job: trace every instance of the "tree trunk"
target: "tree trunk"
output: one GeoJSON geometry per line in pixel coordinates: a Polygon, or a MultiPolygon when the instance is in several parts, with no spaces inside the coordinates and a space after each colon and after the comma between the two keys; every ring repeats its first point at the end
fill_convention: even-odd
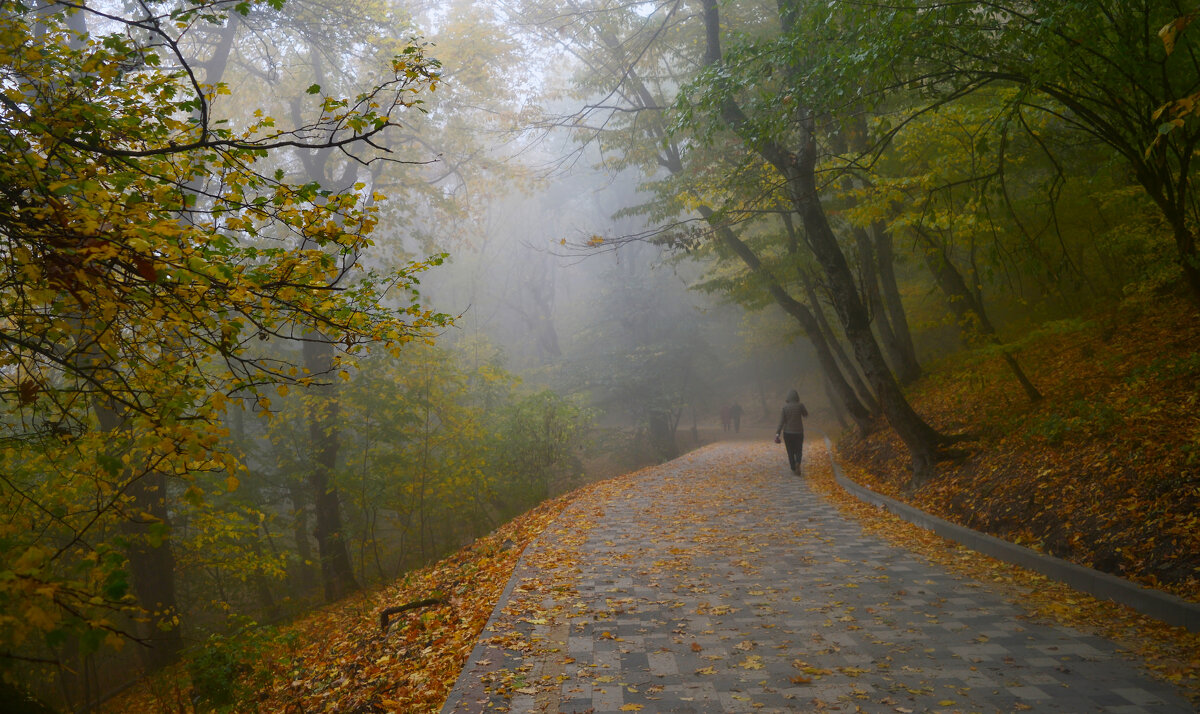
{"type": "Polygon", "coordinates": [[[921,375],[922,369],[917,357],[909,325],[900,295],[895,272],[895,263],[893,239],[890,231],[880,224],[873,224],[870,230],[873,240],[883,302],[890,319],[893,337],[896,341],[896,349],[903,355],[902,359],[916,375],[915,379],[921,375]]]}
{"type": "MultiPolygon", "coordinates": [[[[260,607],[266,622],[274,622],[279,619],[280,615],[278,604],[274,597],[271,580],[260,570],[254,574],[253,579],[260,607]]],[[[256,537],[251,543],[251,548],[257,560],[262,556],[262,550],[256,537]]]]}
{"type": "Polygon", "coordinates": [[[904,351],[894,329],[885,306],[880,285],[882,277],[875,243],[866,229],[855,227],[853,231],[856,240],[863,265],[863,286],[869,312],[883,348],[901,384],[910,384],[921,377],[921,369],[912,356],[904,351]]]}
{"type": "Polygon", "coordinates": [[[856,365],[846,353],[840,341],[827,320],[824,309],[820,305],[815,286],[809,276],[803,277],[805,289],[814,310],[815,317],[821,330],[838,360],[844,368],[849,380],[859,395],[863,403],[870,411],[872,415],[879,415],[881,411],[878,403],[868,386],[863,382],[856,365]]]}
{"type": "Polygon", "coordinates": [[[312,565],[316,561],[313,557],[309,540],[308,517],[307,503],[311,500],[307,497],[300,483],[291,483],[289,487],[289,496],[292,504],[293,532],[299,563],[288,574],[294,578],[301,592],[305,595],[315,592],[317,588],[317,583],[312,565]]]}
{"type": "MultiPolygon", "coordinates": [[[[910,384],[920,378],[922,372],[913,347],[906,317],[900,298],[894,270],[894,256],[890,235],[879,222],[873,222],[869,229],[854,227],[854,234],[858,245],[863,273],[863,291],[867,300],[869,310],[883,346],[901,384],[910,384]]],[[[860,157],[870,154],[866,113],[861,107],[853,107],[849,131],[836,133],[835,141],[839,151],[852,150],[860,157]]],[[[857,183],[848,171],[844,182],[848,189],[857,183]]]]}
{"type": "MultiPolygon", "coordinates": [[[[126,550],[134,594],[140,607],[148,613],[149,621],[138,624],[138,637],[145,646],[138,649],[143,666],[151,673],[176,662],[183,647],[178,614],[175,583],[176,563],[171,543],[169,517],[166,498],[166,476],[159,471],[147,471],[136,477],[127,468],[123,478],[129,481],[125,491],[131,500],[128,506],[130,512],[121,524],[121,530],[128,543],[126,550]]],[[[96,404],[95,409],[101,429],[117,438],[126,423],[114,409],[96,404]]]]}
{"type": "Polygon", "coordinates": [[[869,433],[872,428],[871,413],[862,403],[846,380],[812,312],[803,304],[793,298],[765,268],[750,248],[729,228],[719,223],[712,209],[701,205],[698,210],[715,230],[717,237],[755,273],[767,283],[768,291],[779,305],[798,322],[815,349],[820,364],[836,393],[862,433],[869,433]]]}
{"type": "Polygon", "coordinates": [[[1157,202],[1172,228],[1172,232],[1184,277],[1184,281],[1190,290],[1193,301],[1200,304],[1200,255],[1197,251],[1197,243],[1195,235],[1189,224],[1185,211],[1177,208],[1169,201],[1164,199],[1157,202]]]}
{"type": "Polygon", "coordinates": [[[1013,356],[1002,348],[1002,344],[977,295],[971,291],[962,275],[945,254],[923,231],[918,230],[918,234],[926,244],[925,261],[952,309],[958,317],[963,330],[968,330],[967,325],[974,325],[974,331],[991,344],[1001,347],[1003,359],[1031,402],[1037,402],[1043,398],[1013,356]]]}
{"type": "Polygon", "coordinates": [[[672,425],[672,415],[666,410],[653,410],[648,414],[649,426],[649,439],[651,447],[657,458],[665,462],[678,456],[678,448],[675,440],[674,429],[672,425]]]}
{"type": "Polygon", "coordinates": [[[822,380],[823,387],[827,398],[833,409],[836,417],[843,430],[849,427],[844,410],[839,402],[835,398],[828,380],[822,380]]]}
{"type": "MultiPolygon", "coordinates": [[[[313,456],[309,479],[309,484],[314,498],[316,523],[314,534],[318,548],[318,556],[325,598],[329,603],[338,600],[358,589],[352,566],[341,518],[340,498],[334,475],[340,443],[340,435],[337,421],[339,410],[335,386],[313,387],[308,410],[309,432],[313,456]]],[[[334,345],[315,336],[304,344],[305,365],[311,374],[332,377],[334,345]]]]}
{"type": "MultiPolygon", "coordinates": [[[[786,181],[788,194],[796,213],[801,217],[809,246],[827,278],[833,300],[847,338],[864,373],[874,392],[889,423],[905,444],[911,454],[913,475],[909,486],[917,485],[933,475],[939,445],[946,440],[917,414],[908,402],[891,372],[871,331],[869,317],[859,297],[855,281],[826,216],[818,192],[815,171],[817,149],[813,115],[807,108],[797,107],[795,114],[800,135],[798,151],[787,150],[772,139],[755,136],[742,140],[779,171],[786,181]]],[[[719,14],[716,0],[703,0],[706,35],[706,64],[718,64],[721,60],[719,14]]],[[[721,104],[721,117],[739,136],[749,131],[747,118],[736,103],[729,98],[721,104]]],[[[799,9],[781,0],[780,11],[783,30],[788,31],[799,9]]],[[[796,82],[798,69],[792,66],[789,70],[796,82]]]]}
{"type": "Polygon", "coordinates": [[[820,203],[814,172],[816,146],[810,131],[807,141],[795,163],[788,162],[779,167],[786,170],[791,193],[809,236],[809,243],[828,280],[833,301],[848,340],[868,382],[872,387],[887,420],[908,448],[912,461],[912,487],[933,476],[938,446],[945,440],[918,415],[908,402],[888,366],[870,328],[870,320],[859,296],[851,273],[820,203]]]}

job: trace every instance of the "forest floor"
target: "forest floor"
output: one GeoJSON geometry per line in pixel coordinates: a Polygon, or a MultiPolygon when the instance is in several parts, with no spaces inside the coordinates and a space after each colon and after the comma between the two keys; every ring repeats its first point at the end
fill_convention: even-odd
{"type": "Polygon", "coordinates": [[[1200,603],[1200,314],[1187,302],[1158,298],[1152,301],[1127,301],[1117,309],[1085,320],[1053,324],[1024,340],[1014,355],[1044,398],[1031,403],[996,352],[984,349],[929,368],[929,375],[908,389],[915,409],[944,434],[966,434],[970,439],[955,445],[958,453],[938,464],[936,477],[913,489],[906,450],[890,430],[882,429],[866,438],[843,437],[837,446],[849,476],[864,486],[961,525],[1200,603]]]}
{"type": "MultiPolygon", "coordinates": [[[[954,711],[978,699],[1006,695],[982,683],[1022,658],[989,656],[989,648],[1018,646],[1045,623],[1109,640],[1196,703],[1200,703],[1200,633],[1186,633],[1112,603],[1101,602],[1031,572],[974,553],[853,498],[834,483],[828,454],[820,440],[809,440],[803,482],[786,472],[781,448],[762,438],[757,444],[715,445],[673,462],[593,484],[538,507],[442,561],[387,586],[325,607],[264,638],[232,637],[224,641],[241,658],[217,672],[237,686],[220,708],[196,686],[206,662],[230,664],[227,658],[204,659],[222,648],[210,647],[184,667],[148,680],[108,705],[108,712],[438,712],[479,640],[513,655],[484,682],[491,710],[525,711],[521,705],[567,690],[559,676],[535,676],[529,665],[548,656],[573,660],[534,631],[564,618],[639,618],[634,629],[642,631],[665,599],[701,598],[697,606],[665,611],[666,637],[674,643],[672,618],[719,618],[750,607],[753,625],[726,623],[736,629],[754,626],[757,636],[727,641],[696,628],[697,640],[682,638],[676,657],[705,659],[683,687],[733,679],[730,707],[750,701],[741,679],[783,675],[780,696],[804,696],[796,705],[855,701],[870,691],[875,702],[904,711],[928,699],[937,710],[954,711]],[[616,566],[656,587],[668,584],[662,595],[626,598],[596,587],[580,587],[580,573],[616,566]],[[979,648],[969,674],[961,659],[936,664],[930,649],[905,649],[912,637],[917,643],[959,637],[963,643],[943,649],[979,648]],[[912,557],[949,575],[947,593],[920,595],[935,583],[923,575],[910,587],[912,557]],[[846,658],[872,639],[895,650],[870,666],[846,658]],[[392,616],[386,633],[379,624],[384,609],[440,598],[441,602],[392,616]],[[835,511],[872,537],[820,526],[835,511]],[[956,692],[941,691],[943,665],[965,678],[956,692]],[[507,603],[495,637],[483,631],[502,595],[507,603]],[[643,514],[636,528],[613,517],[632,505],[643,514]],[[793,540],[808,551],[782,556],[772,550],[793,540]],[[776,626],[801,633],[776,646],[776,626]],[[590,534],[593,547],[616,549],[588,557],[583,547],[590,534]],[[944,603],[966,596],[975,604],[966,609],[944,603]],[[727,575],[709,573],[714,564],[737,571],[727,575]],[[804,574],[775,572],[800,563],[804,574]],[[846,550],[846,544],[871,551],[858,556],[846,550]],[[760,570],[762,586],[744,581],[760,570]],[[733,594],[716,592],[730,583],[738,584],[733,594]],[[880,546],[904,555],[879,556],[880,546]],[[1011,642],[998,629],[1020,633],[1011,642]],[[792,620],[815,617],[808,626],[792,620]]],[[[653,678],[650,687],[623,688],[614,711],[654,711],[656,698],[668,695],[653,678]]],[[[637,641],[615,620],[610,628],[592,625],[596,646],[628,648],[637,663],[637,641]]],[[[578,686],[604,688],[637,681],[623,668],[585,676],[578,686]]],[[[1047,677],[1082,676],[1089,666],[1082,661],[1048,670],[1047,677]]],[[[1019,665],[1013,673],[1032,677],[1034,671],[1019,665]]],[[[1014,700],[1012,711],[1033,708],[1014,700]]]]}
{"type": "MultiPolygon", "coordinates": [[[[864,485],[965,525],[1172,592],[1195,602],[1200,598],[1200,322],[1189,305],[1127,304],[1119,312],[1059,326],[1025,340],[1017,357],[1046,398],[1030,405],[994,354],[978,353],[938,367],[910,391],[917,409],[943,431],[973,435],[958,459],[940,464],[937,478],[917,489],[907,490],[907,468],[900,445],[881,431],[867,439],[842,439],[838,455],[850,476],[864,485]]],[[[241,633],[211,645],[181,668],[142,682],[105,706],[111,712],[262,711],[436,712],[441,707],[524,552],[565,509],[615,497],[641,471],[586,486],[539,506],[444,560],[386,586],[318,610],[283,628],[241,633]],[[384,632],[379,622],[382,610],[432,598],[440,602],[398,613],[384,632]],[[227,683],[224,689],[202,690],[196,685],[206,677],[227,683]]],[[[1200,702],[1200,635],[1167,626],[1110,603],[1102,603],[1032,573],[971,553],[850,497],[833,483],[828,467],[807,469],[810,486],[870,532],[966,576],[1004,587],[1036,616],[1103,635],[1142,657],[1159,677],[1181,687],[1194,702],[1200,702]]],[[[763,438],[766,430],[750,427],[730,439],[763,438]]],[[[821,461],[821,445],[811,444],[808,465],[821,461]]]]}

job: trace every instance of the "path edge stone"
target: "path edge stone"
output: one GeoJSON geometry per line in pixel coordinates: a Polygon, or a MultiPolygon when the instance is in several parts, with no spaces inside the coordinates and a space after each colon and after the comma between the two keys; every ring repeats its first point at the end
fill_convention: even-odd
{"type": "Polygon", "coordinates": [[[1052,556],[955,524],[863,487],[846,477],[837,462],[834,449],[828,436],[823,435],[836,482],[845,490],[860,500],[885,509],[907,521],[985,555],[1032,570],[1103,600],[1115,601],[1148,616],[1193,632],[1200,632],[1200,606],[1171,594],[1142,586],[1125,579],[1052,556]]]}
{"type": "MultiPolygon", "coordinates": [[[[525,547],[515,563],[513,571],[488,620],[481,631],[476,643],[461,670],[441,709],[439,714],[454,714],[461,706],[470,686],[476,678],[467,675],[480,668],[479,662],[490,655],[497,654],[499,650],[488,643],[486,635],[497,624],[516,585],[521,579],[527,556],[539,545],[542,535],[540,534],[525,547]]],[[[498,665],[491,668],[492,672],[502,668],[498,665]]]]}

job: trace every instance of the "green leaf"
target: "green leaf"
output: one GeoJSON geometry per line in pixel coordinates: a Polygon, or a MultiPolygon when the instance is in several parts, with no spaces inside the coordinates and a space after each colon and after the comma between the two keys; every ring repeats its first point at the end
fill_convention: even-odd
{"type": "Polygon", "coordinates": [[[117,458],[109,454],[99,454],[96,458],[97,463],[111,476],[115,478],[119,476],[123,468],[122,462],[117,458]]]}
{"type": "Polygon", "coordinates": [[[102,643],[106,635],[105,631],[100,629],[90,629],[83,632],[80,637],[80,646],[82,654],[88,654],[96,652],[102,643]]]}
{"type": "Polygon", "coordinates": [[[319,84],[314,83],[306,89],[306,93],[313,95],[321,93],[321,88],[319,84]]]}
{"type": "Polygon", "coordinates": [[[106,598],[113,601],[119,600],[127,594],[129,587],[127,575],[124,570],[117,570],[110,573],[104,584],[103,593],[106,598]]]}

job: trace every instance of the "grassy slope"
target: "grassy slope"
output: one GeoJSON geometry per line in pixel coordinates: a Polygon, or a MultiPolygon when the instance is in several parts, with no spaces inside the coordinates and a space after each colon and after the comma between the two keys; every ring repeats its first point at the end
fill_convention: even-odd
{"type": "Polygon", "coordinates": [[[909,391],[914,407],[945,433],[969,433],[976,438],[962,445],[965,455],[939,464],[938,477],[912,492],[905,490],[909,474],[905,450],[889,429],[862,439],[844,438],[839,446],[842,457],[858,467],[853,474],[866,486],[963,525],[1200,602],[1200,313],[1187,303],[1161,297],[1153,301],[1132,301],[1086,322],[1059,325],[1029,339],[1016,356],[1045,399],[1031,404],[999,358],[986,352],[967,355],[935,368],[909,391]]]}

